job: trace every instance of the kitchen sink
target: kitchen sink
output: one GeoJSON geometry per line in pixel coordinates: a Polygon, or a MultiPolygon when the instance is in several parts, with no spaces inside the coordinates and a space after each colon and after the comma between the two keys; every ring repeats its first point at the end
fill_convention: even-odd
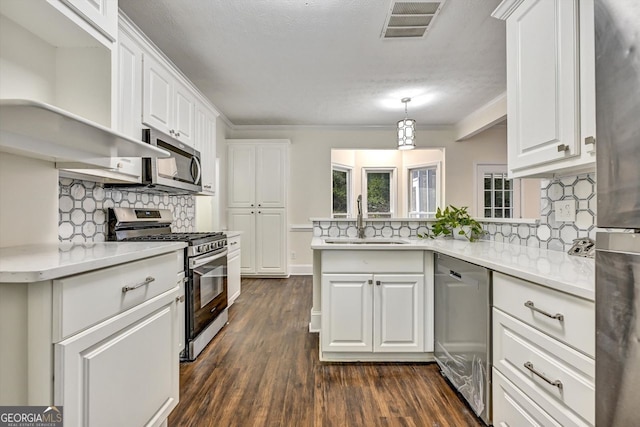
{"type": "Polygon", "coordinates": [[[366,238],[362,239],[356,238],[329,238],[324,240],[325,243],[330,244],[406,244],[410,243],[409,240],[398,238],[366,238]]]}

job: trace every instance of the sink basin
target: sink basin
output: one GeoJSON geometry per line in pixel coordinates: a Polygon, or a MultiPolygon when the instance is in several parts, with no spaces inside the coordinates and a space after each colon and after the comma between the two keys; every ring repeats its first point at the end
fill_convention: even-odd
{"type": "Polygon", "coordinates": [[[406,244],[410,243],[408,240],[399,238],[367,238],[363,239],[353,238],[330,238],[323,240],[328,244],[392,244],[406,244]]]}

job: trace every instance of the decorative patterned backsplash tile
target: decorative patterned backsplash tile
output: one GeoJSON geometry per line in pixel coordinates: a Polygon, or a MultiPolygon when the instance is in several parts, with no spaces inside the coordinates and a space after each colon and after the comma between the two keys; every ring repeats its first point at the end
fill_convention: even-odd
{"type": "Polygon", "coordinates": [[[106,188],[100,183],[63,178],[59,178],[59,241],[94,242],[104,241],[106,237],[106,210],[111,207],[128,207],[168,209],[172,211],[174,222],[171,227],[174,232],[186,232],[193,231],[195,226],[195,203],[194,196],[186,195],[152,194],[141,191],[119,190],[111,188],[106,188]]]}
{"type": "MultiPolygon", "coordinates": [[[[486,233],[483,239],[492,240],[525,246],[564,251],[568,250],[576,238],[589,237],[595,240],[596,226],[596,214],[595,173],[591,173],[570,177],[541,181],[541,217],[538,224],[526,224],[487,222],[480,222],[486,233]],[[561,222],[556,220],[553,201],[570,200],[576,202],[576,222],[561,222]]],[[[364,221],[366,237],[417,237],[417,234],[426,234],[432,220],[398,221],[364,221]]],[[[356,237],[357,232],[355,219],[347,221],[313,221],[313,235],[317,237],[356,237]]]]}

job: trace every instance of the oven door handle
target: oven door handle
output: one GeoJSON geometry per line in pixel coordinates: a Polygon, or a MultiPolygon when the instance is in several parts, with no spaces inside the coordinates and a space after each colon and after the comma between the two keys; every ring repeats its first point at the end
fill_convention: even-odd
{"type": "Polygon", "coordinates": [[[221,258],[227,256],[228,252],[226,248],[225,250],[214,255],[203,258],[198,258],[190,260],[189,265],[191,269],[194,269],[211,262],[221,258]]]}
{"type": "Polygon", "coordinates": [[[197,185],[200,182],[202,170],[200,162],[198,158],[194,156],[192,160],[196,166],[197,170],[195,178],[192,172],[192,177],[195,181],[193,183],[197,185]]]}

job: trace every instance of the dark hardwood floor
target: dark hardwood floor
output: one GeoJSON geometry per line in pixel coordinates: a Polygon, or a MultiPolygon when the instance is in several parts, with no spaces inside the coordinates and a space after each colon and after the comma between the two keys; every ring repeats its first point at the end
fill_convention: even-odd
{"type": "Polygon", "coordinates": [[[241,295],[230,309],[229,323],[213,340],[195,362],[182,364],[180,370],[180,402],[169,418],[169,426],[415,426],[461,427],[482,425],[445,381],[434,364],[406,363],[323,363],[318,361],[318,334],[309,334],[308,326],[312,294],[312,280],[310,276],[299,276],[288,279],[243,279],[241,295]]]}

